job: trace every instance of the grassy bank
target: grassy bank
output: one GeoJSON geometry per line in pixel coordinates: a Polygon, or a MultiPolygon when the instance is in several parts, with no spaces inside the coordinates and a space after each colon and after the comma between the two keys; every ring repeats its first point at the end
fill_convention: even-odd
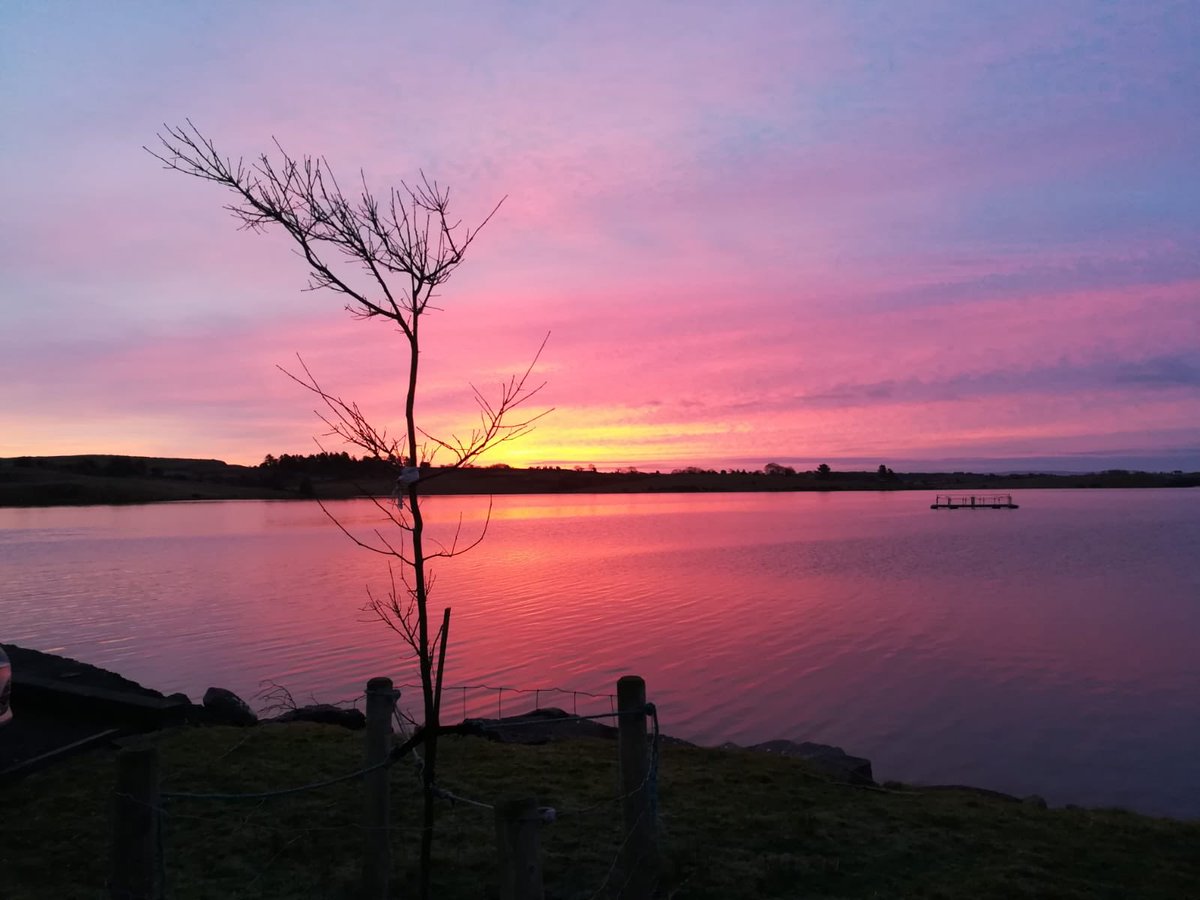
{"type": "MultiPolygon", "coordinates": [[[[1200,880],[1200,825],[1112,811],[1049,810],[970,792],[889,792],[833,784],[801,762],[743,751],[721,751],[667,745],[663,751],[660,794],[661,826],[666,862],[663,896],[683,898],[824,897],[1122,897],[1192,897],[1200,880]]],[[[277,800],[248,802],[171,800],[164,822],[167,898],[342,898],[356,895],[362,800],[357,782],[277,800]]],[[[439,764],[444,788],[485,801],[532,793],[561,816],[542,830],[545,879],[549,897],[590,898],[602,887],[623,836],[615,803],[571,816],[616,793],[616,747],[601,740],[530,746],[500,745],[473,738],[446,739],[439,764]]],[[[4,790],[0,851],[0,893],[8,899],[105,897],[114,765],[112,752],[100,752],[42,772],[4,790]]],[[[340,774],[361,765],[361,735],[317,725],[268,725],[253,729],[185,729],[160,735],[164,790],[242,792],[287,787],[340,774]]],[[[436,849],[435,897],[476,899],[490,895],[495,883],[495,841],[491,812],[471,805],[442,806],[436,849]]],[[[395,896],[411,896],[416,856],[417,781],[403,762],[392,769],[395,896]]]]}

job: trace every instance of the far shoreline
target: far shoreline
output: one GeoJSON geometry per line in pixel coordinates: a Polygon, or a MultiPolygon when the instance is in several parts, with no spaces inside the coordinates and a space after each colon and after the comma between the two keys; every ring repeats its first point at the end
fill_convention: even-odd
{"type": "MultiPolygon", "coordinates": [[[[99,455],[0,459],[0,507],[123,505],[196,500],[329,500],[391,495],[395,484],[393,471],[386,463],[348,458],[336,453],[305,457],[284,457],[256,467],[227,464],[223,461],[99,455]]],[[[885,466],[875,471],[796,470],[770,463],[763,471],[683,469],[667,473],[626,470],[603,472],[588,468],[513,468],[502,466],[450,469],[422,467],[423,495],[539,495],[922,491],[953,494],[1045,489],[1107,489],[1200,487],[1200,472],[1161,473],[1120,470],[1074,474],[1046,473],[895,472],[885,466]]]]}

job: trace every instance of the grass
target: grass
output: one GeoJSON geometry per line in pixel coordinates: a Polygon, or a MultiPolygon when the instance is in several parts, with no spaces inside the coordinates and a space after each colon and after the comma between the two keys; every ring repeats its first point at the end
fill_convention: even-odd
{"type": "MultiPolygon", "coordinates": [[[[932,792],[868,790],[832,783],[801,762],[762,754],[666,745],[662,752],[660,802],[664,872],[662,895],[680,898],[1000,898],[1195,897],[1200,883],[1200,824],[1151,818],[1120,811],[1048,810],[965,791],[932,792]]],[[[168,800],[163,839],[168,898],[348,898],[357,895],[361,841],[361,786],[353,782],[287,798],[265,801],[168,800]]],[[[615,743],[583,741],[532,746],[499,745],[472,738],[445,738],[439,764],[442,786],[460,795],[490,801],[532,794],[561,813],[558,821],[542,827],[544,874],[548,898],[590,898],[602,889],[623,836],[619,807],[609,802],[587,814],[570,815],[618,793],[615,743]]],[[[0,798],[0,895],[9,900],[106,897],[115,755],[105,750],[63,764],[8,787],[0,798]]],[[[294,723],[246,729],[192,728],[159,734],[164,790],[242,792],[282,788],[338,775],[361,765],[361,735],[329,727],[294,723]]],[[[436,839],[435,897],[476,899],[496,894],[495,835],[491,812],[471,805],[442,806],[436,839]]],[[[418,789],[409,763],[392,768],[394,894],[411,897],[416,873],[418,789]]]]}

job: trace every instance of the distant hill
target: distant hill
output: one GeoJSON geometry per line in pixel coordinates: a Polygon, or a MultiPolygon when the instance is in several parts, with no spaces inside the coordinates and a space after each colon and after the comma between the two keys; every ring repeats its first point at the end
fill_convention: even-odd
{"type": "Polygon", "coordinates": [[[33,467],[54,468],[67,470],[74,469],[96,472],[110,467],[131,468],[143,471],[154,469],[189,472],[218,472],[233,469],[245,469],[253,467],[233,466],[219,459],[204,459],[132,456],[105,454],[81,454],[75,455],[0,458],[0,465],[9,464],[19,467],[33,467]]]}
{"type": "Polygon", "coordinates": [[[220,460],[126,456],[102,454],[0,458],[0,506],[32,506],[142,503],[172,500],[259,498],[296,496],[285,491],[265,489],[256,468],[230,465],[220,460]]]}

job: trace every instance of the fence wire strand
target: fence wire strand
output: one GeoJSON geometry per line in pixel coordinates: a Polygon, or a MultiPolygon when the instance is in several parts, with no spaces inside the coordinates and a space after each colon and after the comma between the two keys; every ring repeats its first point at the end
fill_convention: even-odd
{"type": "MultiPolygon", "coordinates": [[[[594,700],[608,700],[611,712],[616,712],[616,695],[611,693],[598,693],[554,686],[530,688],[520,688],[508,686],[498,686],[481,683],[477,684],[443,686],[443,693],[452,692],[461,692],[463,718],[467,720],[467,691],[487,691],[496,693],[498,718],[503,718],[503,693],[534,695],[535,709],[540,709],[541,694],[557,693],[572,696],[572,712],[578,714],[578,698],[584,697],[594,700]]],[[[414,683],[404,683],[396,686],[400,689],[422,690],[422,685],[414,683]]]]}
{"type": "MultiPolygon", "coordinates": [[[[419,780],[423,778],[424,761],[417,749],[426,735],[418,728],[390,750],[382,761],[335,776],[281,789],[247,792],[160,791],[158,805],[147,804],[128,794],[117,793],[118,797],[146,806],[157,813],[157,864],[160,883],[166,887],[166,849],[164,836],[165,824],[172,820],[224,826],[229,834],[236,836],[252,825],[261,826],[265,821],[256,821],[270,800],[308,793],[359,779],[373,772],[387,768],[411,754],[416,760],[415,773],[419,780]],[[210,801],[255,802],[254,806],[231,824],[227,816],[185,813],[176,809],[177,801],[210,801]]],[[[653,721],[653,732],[648,741],[649,764],[643,779],[635,788],[575,809],[537,808],[537,820],[545,825],[564,819],[576,819],[623,802],[639,792],[647,792],[647,803],[623,837],[593,898],[599,897],[609,885],[625,850],[646,815],[657,821],[657,790],[660,738],[657,710],[652,702],[638,708],[600,713],[550,717],[529,715],[495,723],[500,728],[520,728],[538,725],[548,727],[632,716],[648,716],[653,721]]],[[[293,829],[289,840],[275,847],[273,854],[244,886],[247,890],[257,884],[280,857],[306,836],[357,826],[364,829],[368,826],[348,821],[340,824],[293,829]]],[[[575,709],[579,696],[614,701],[615,695],[556,688],[515,689],[481,684],[460,686],[446,689],[465,691],[471,689],[496,690],[501,711],[503,691],[524,694],[533,693],[537,704],[542,693],[557,692],[575,695],[575,709]]],[[[495,812],[495,804],[430,783],[433,796],[446,801],[454,808],[460,805],[495,812]]],[[[252,737],[248,734],[218,756],[213,762],[223,761],[252,737]]],[[[386,825],[388,832],[400,831],[408,826],[386,825]]],[[[331,812],[335,804],[329,803],[325,808],[331,812]]],[[[409,689],[415,685],[399,685],[409,689]]]]}

